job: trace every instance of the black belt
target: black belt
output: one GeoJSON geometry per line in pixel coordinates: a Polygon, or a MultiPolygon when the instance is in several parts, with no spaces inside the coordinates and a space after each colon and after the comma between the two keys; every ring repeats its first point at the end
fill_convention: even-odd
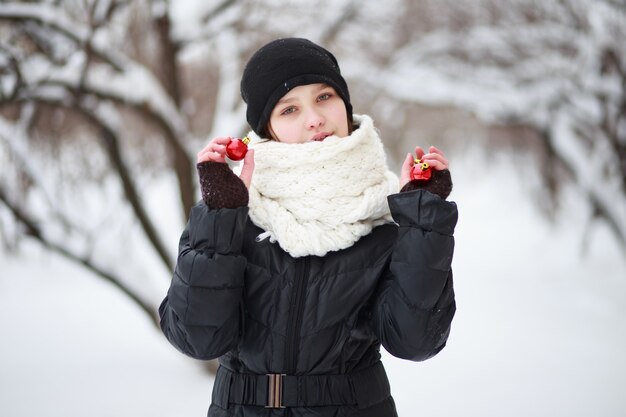
{"type": "Polygon", "coordinates": [[[390,396],[390,387],[382,362],[378,362],[369,368],[349,374],[327,375],[308,375],[296,376],[280,374],[267,374],[263,375],[236,373],[222,366],[218,368],[213,389],[212,402],[218,406],[226,409],[231,404],[250,405],[271,408],[354,405],[362,409],[381,402],[390,396]]]}

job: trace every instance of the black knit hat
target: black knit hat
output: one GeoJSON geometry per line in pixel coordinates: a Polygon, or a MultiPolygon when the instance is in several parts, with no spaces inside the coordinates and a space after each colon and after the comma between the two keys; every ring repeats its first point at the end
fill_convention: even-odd
{"type": "Polygon", "coordinates": [[[247,120],[251,128],[261,137],[267,137],[266,127],[272,111],[277,102],[292,89],[298,86],[319,83],[324,83],[334,88],[345,103],[349,123],[352,123],[352,109],[347,84],[342,76],[336,59],[330,52],[318,45],[306,39],[296,38],[286,38],[272,41],[261,48],[250,58],[244,70],[241,82],[241,94],[243,99],[247,104],[247,120]]]}

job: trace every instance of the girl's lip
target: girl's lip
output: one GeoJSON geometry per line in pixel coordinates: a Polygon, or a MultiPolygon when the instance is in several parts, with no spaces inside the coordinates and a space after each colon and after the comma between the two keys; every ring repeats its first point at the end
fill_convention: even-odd
{"type": "Polygon", "coordinates": [[[315,141],[322,141],[327,137],[332,135],[331,133],[323,132],[317,134],[310,140],[315,141]]]}

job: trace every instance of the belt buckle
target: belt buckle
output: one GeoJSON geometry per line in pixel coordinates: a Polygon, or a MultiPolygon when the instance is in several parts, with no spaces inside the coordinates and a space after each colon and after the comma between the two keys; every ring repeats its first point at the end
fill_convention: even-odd
{"type": "Polygon", "coordinates": [[[287,374],[267,374],[268,378],[268,393],[267,404],[264,408],[285,408],[282,402],[283,398],[283,378],[287,374]]]}

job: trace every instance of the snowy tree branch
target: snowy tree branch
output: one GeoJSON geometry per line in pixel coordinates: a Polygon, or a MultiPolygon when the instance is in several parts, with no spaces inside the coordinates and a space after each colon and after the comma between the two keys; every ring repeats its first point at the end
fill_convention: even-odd
{"type": "Polygon", "coordinates": [[[30,126],[36,112],[35,104],[23,106],[20,119],[17,123],[12,123],[0,116],[0,140],[6,144],[11,154],[17,162],[22,174],[26,176],[31,185],[41,193],[51,211],[51,215],[67,230],[72,228],[71,223],[62,210],[58,205],[54,197],[55,193],[42,179],[33,163],[27,148],[27,131],[30,126]]]}
{"type": "Polygon", "coordinates": [[[54,104],[61,106],[69,106],[77,110],[91,123],[99,129],[103,146],[109,156],[111,163],[121,182],[127,199],[133,210],[149,241],[156,251],[167,270],[171,270],[173,266],[173,262],[170,258],[167,251],[141,202],[140,194],[133,182],[130,170],[123,160],[119,146],[119,142],[118,135],[112,126],[110,126],[105,117],[100,116],[97,111],[90,108],[85,103],[90,101],[83,98],[73,102],[69,102],[52,98],[48,95],[43,94],[39,96],[31,94],[28,98],[29,102],[54,104]]]}
{"type": "MultiPolygon", "coordinates": [[[[4,19],[17,22],[24,21],[31,21],[56,31],[74,42],[78,45],[87,43],[91,29],[86,25],[69,19],[65,14],[60,7],[43,4],[10,3],[8,4],[0,4],[0,20],[4,19]]],[[[118,71],[122,71],[124,65],[119,60],[119,56],[115,56],[107,51],[106,47],[100,48],[94,45],[93,49],[98,58],[109,64],[113,68],[118,71]]]]}
{"type": "Polygon", "coordinates": [[[76,107],[88,120],[100,129],[100,137],[118,176],[122,184],[126,198],[132,207],[134,212],[149,240],[167,269],[171,271],[174,265],[152,222],[150,217],[141,202],[140,193],[137,189],[133,181],[129,169],[123,159],[120,149],[118,136],[97,113],[93,111],[83,104],[79,103],[76,107]]]}
{"type": "Polygon", "coordinates": [[[185,121],[176,105],[162,89],[160,83],[144,68],[138,65],[132,65],[123,73],[109,72],[106,65],[92,63],[86,71],[89,54],[76,54],[63,66],[56,66],[49,63],[45,71],[33,69],[41,63],[36,59],[31,65],[29,60],[22,62],[22,70],[29,74],[28,84],[21,85],[20,100],[27,100],[31,97],[41,97],[43,92],[48,92],[50,87],[62,87],[73,94],[78,93],[117,103],[123,106],[129,106],[141,113],[147,120],[158,126],[172,151],[172,165],[177,174],[184,218],[195,203],[195,185],[192,168],[193,164],[181,142],[188,134],[185,121]],[[83,70],[77,72],[74,68],[83,70]]]}
{"type": "Polygon", "coordinates": [[[0,77],[8,75],[9,77],[13,75],[13,81],[9,87],[9,91],[5,91],[5,85],[0,84],[0,102],[9,102],[16,99],[19,88],[19,86],[23,84],[23,78],[18,59],[13,52],[13,48],[11,48],[7,45],[0,43],[0,52],[4,53],[0,56],[0,60],[6,59],[6,69],[0,71],[0,77]]]}
{"type": "Polygon", "coordinates": [[[0,200],[9,210],[13,215],[26,229],[26,233],[49,249],[72,261],[80,264],[98,276],[111,284],[132,300],[150,319],[153,324],[158,328],[159,324],[159,320],[155,307],[148,304],[141,299],[116,276],[109,272],[97,266],[88,258],[78,255],[62,245],[53,241],[45,236],[41,229],[37,226],[37,222],[28,214],[11,201],[6,193],[2,184],[0,184],[0,200]]]}

